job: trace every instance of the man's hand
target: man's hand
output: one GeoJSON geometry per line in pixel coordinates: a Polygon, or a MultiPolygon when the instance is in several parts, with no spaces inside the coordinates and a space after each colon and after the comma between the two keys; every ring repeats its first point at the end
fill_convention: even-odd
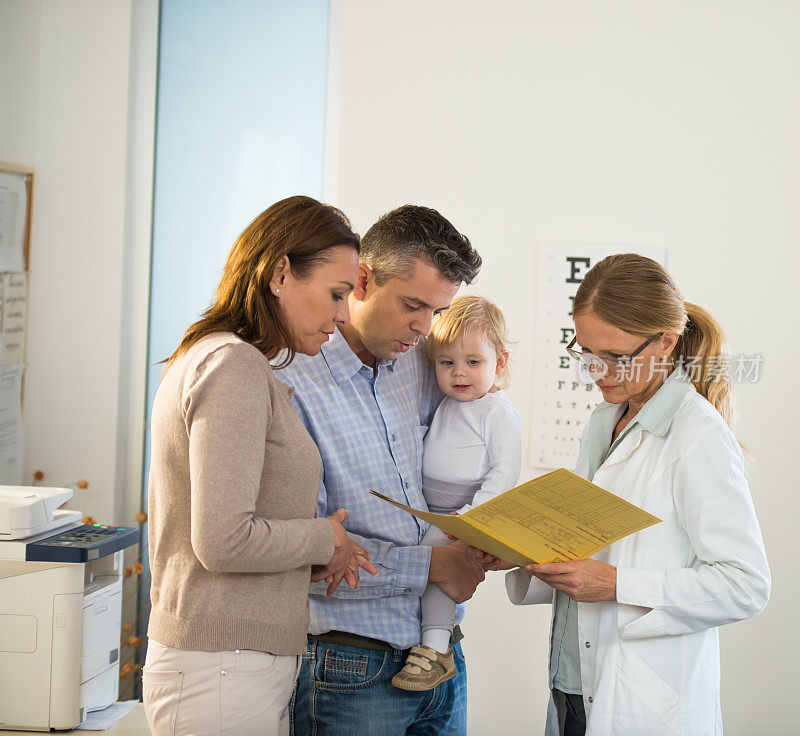
{"type": "Polygon", "coordinates": [[[457,541],[442,547],[436,547],[432,548],[429,575],[429,581],[437,584],[443,592],[457,603],[461,603],[471,598],[480,582],[485,579],[484,564],[490,564],[494,558],[468,545],[462,541],[457,541]]]}
{"type": "Polygon", "coordinates": [[[616,601],[616,568],[604,562],[591,559],[563,563],[531,564],[526,566],[525,570],[552,587],[566,594],[570,599],[581,602],[616,601]]]}
{"type": "MultiPolygon", "coordinates": [[[[482,565],[485,572],[492,571],[507,571],[521,566],[516,564],[505,561],[488,553],[483,553],[482,565]]],[[[446,535],[449,540],[454,541],[458,541],[456,537],[448,533],[446,535]]],[[[456,515],[457,512],[450,512],[451,515],[456,515]]]]}

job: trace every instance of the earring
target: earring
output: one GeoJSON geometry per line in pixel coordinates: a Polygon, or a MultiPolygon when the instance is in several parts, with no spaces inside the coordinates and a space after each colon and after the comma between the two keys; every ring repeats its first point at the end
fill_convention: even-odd
{"type": "Polygon", "coordinates": [[[279,293],[280,289],[278,288],[277,288],[274,290],[274,294],[277,296],[279,293]]]}

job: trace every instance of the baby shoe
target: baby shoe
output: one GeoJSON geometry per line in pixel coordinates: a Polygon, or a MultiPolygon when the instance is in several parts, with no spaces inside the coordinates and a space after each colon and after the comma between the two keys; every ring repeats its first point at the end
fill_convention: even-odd
{"type": "Polygon", "coordinates": [[[426,691],[431,689],[455,676],[457,672],[451,646],[445,654],[423,645],[412,647],[402,670],[392,678],[391,683],[396,687],[410,691],[426,691]]]}

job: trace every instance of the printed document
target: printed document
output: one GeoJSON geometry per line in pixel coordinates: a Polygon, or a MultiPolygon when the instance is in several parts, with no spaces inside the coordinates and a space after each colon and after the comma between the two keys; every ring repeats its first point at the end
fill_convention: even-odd
{"type": "Polygon", "coordinates": [[[588,558],[613,542],[660,522],[659,518],[565,469],[559,469],[512,489],[458,516],[438,514],[411,508],[374,491],[371,493],[479,549],[503,560],[516,564],[562,562],[588,558]]]}

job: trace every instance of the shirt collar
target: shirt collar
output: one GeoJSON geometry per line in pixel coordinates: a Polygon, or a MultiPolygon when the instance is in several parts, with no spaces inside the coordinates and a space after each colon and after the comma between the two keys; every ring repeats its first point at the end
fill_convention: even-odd
{"type": "MultiPolygon", "coordinates": [[[[365,366],[351,348],[337,327],[335,332],[329,340],[322,345],[321,352],[336,383],[340,386],[348,381],[365,366]]],[[[383,365],[389,370],[393,371],[396,359],[390,361],[380,358],[376,358],[376,366],[379,373],[383,365]]]]}
{"type": "Polygon", "coordinates": [[[686,374],[682,369],[676,368],[667,378],[656,393],[642,408],[637,415],[636,420],[644,430],[662,437],[666,435],[678,410],[683,403],[686,396],[693,387],[686,374]]]}
{"type": "MultiPolygon", "coordinates": [[[[636,424],[640,425],[642,429],[662,437],[666,435],[678,410],[683,403],[686,396],[694,388],[683,369],[675,368],[655,394],[649,399],[634,418],[631,427],[636,424]]],[[[625,404],[613,404],[604,401],[597,409],[598,419],[603,423],[609,425],[612,431],[625,409],[625,404]]]]}

